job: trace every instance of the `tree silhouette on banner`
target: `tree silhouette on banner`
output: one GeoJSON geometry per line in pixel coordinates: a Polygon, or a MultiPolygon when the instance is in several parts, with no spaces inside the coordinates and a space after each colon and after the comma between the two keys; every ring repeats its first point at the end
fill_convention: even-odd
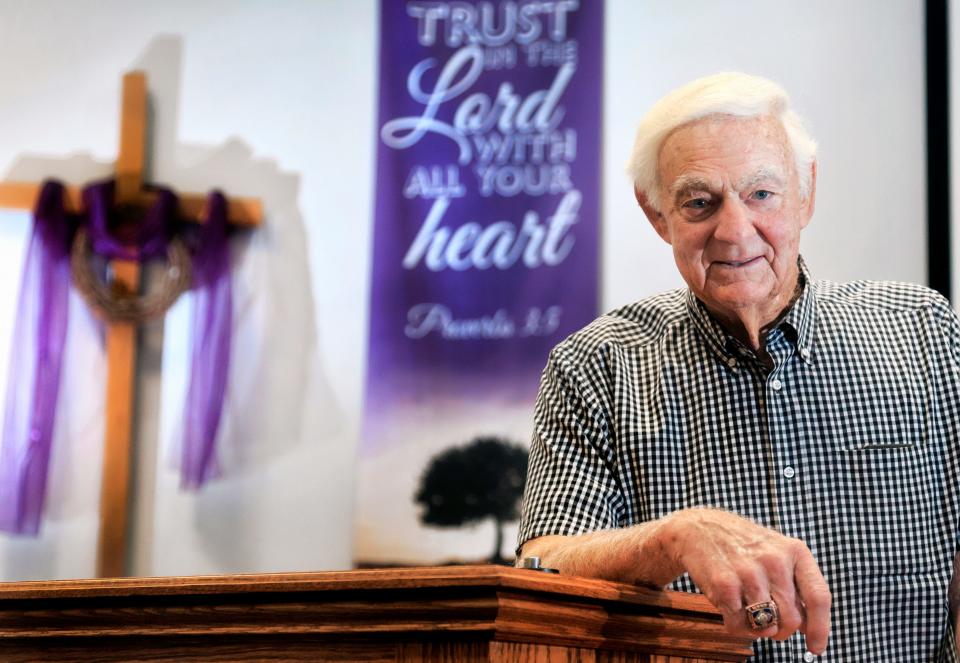
{"type": "Polygon", "coordinates": [[[519,507],[526,479],[528,452],[523,446],[495,436],[480,436],[463,446],[446,449],[432,458],[421,477],[419,488],[414,498],[415,502],[423,507],[420,518],[424,525],[442,527],[460,527],[490,518],[495,521],[495,543],[493,553],[489,561],[493,563],[505,563],[500,554],[503,541],[503,525],[519,518],[519,507]]]}

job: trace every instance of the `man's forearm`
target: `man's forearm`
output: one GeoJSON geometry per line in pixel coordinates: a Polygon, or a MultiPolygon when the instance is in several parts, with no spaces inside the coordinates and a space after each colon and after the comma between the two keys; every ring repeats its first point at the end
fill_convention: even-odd
{"type": "Polygon", "coordinates": [[[546,536],[531,540],[524,544],[521,556],[540,556],[542,566],[559,569],[562,574],[590,577],[660,587],[669,583],[682,573],[679,563],[666,552],[668,548],[664,540],[667,535],[667,524],[663,519],[621,529],[599,531],[575,536],[546,536]]]}

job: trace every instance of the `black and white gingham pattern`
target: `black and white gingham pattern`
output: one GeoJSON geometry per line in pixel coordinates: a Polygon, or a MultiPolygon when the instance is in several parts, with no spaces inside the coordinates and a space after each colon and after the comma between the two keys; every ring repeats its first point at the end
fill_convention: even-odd
{"type": "MultiPolygon", "coordinates": [[[[908,663],[957,660],[949,642],[947,593],[960,525],[960,323],[945,299],[923,287],[900,283],[811,281],[801,261],[806,286],[790,312],[768,336],[767,349],[775,365],[770,371],[725,332],[687,290],[665,293],[612,312],[555,347],[542,378],[519,542],[547,534],[570,535],[646,522],[685,507],[708,505],[731,510],[805,541],[817,559],[833,593],[832,632],[827,652],[815,660],[840,662],[893,661],[908,663]]],[[[802,634],[786,642],[760,641],[755,645],[755,661],[803,661],[806,651],[802,634]]],[[[697,591],[687,576],[681,576],[672,588],[697,591]]]]}

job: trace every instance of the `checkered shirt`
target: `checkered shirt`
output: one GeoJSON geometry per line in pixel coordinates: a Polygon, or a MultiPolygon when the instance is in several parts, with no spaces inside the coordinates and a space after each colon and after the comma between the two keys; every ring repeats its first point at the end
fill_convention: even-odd
{"type": "MultiPolygon", "coordinates": [[[[811,280],[801,260],[804,289],[786,316],[767,335],[766,347],[774,366],[770,370],[719,325],[690,291],[680,290],[656,295],[603,316],[556,347],[543,371],[518,543],[544,535],[571,535],[647,522],[686,507],[709,506],[730,510],[804,541],[812,551],[833,593],[830,640],[826,654],[812,659],[800,633],[785,642],[757,641],[754,661],[915,662],[956,660],[946,596],[960,528],[960,322],[946,300],[927,288],[901,283],[860,281],[843,284],[811,280]]],[[[675,590],[698,591],[686,573],[670,586],[675,590]]]]}

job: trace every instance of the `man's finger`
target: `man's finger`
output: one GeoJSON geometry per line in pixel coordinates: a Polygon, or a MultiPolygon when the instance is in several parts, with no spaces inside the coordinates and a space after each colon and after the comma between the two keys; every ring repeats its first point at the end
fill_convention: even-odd
{"type": "Polygon", "coordinates": [[[716,571],[712,574],[707,576],[702,583],[692,571],[691,578],[696,582],[713,605],[725,615],[733,615],[741,611],[743,606],[742,599],[742,587],[739,576],[731,571],[716,571]]]}
{"type": "Polygon", "coordinates": [[[726,566],[723,570],[712,569],[700,579],[695,571],[690,571],[691,577],[701,588],[704,594],[720,612],[723,618],[725,626],[730,633],[755,637],[767,636],[772,635],[772,629],[762,632],[752,631],[748,623],[744,600],[744,589],[741,576],[737,571],[726,566]]]}
{"type": "Polygon", "coordinates": [[[832,602],[832,597],[826,582],[809,550],[805,549],[798,556],[795,572],[796,584],[799,596],[805,607],[806,618],[805,631],[807,648],[815,654],[821,654],[825,651],[830,631],[830,610],[832,602]]]}
{"type": "Polygon", "coordinates": [[[743,564],[735,570],[739,579],[742,597],[744,606],[770,601],[771,589],[769,580],[762,568],[755,564],[743,564]]]}
{"type": "Polygon", "coordinates": [[[798,603],[791,587],[789,591],[790,595],[774,590],[771,595],[773,600],[777,607],[779,615],[779,623],[777,632],[773,637],[778,640],[786,640],[796,632],[800,630],[804,618],[802,607],[798,603]]]}
{"type": "Polygon", "coordinates": [[[767,603],[772,600],[769,580],[763,568],[756,564],[744,564],[736,570],[741,581],[743,596],[743,609],[739,610],[738,617],[743,628],[751,635],[755,637],[774,637],[778,631],[778,627],[775,623],[763,629],[754,628],[751,615],[747,609],[751,606],[767,603]]]}
{"type": "Polygon", "coordinates": [[[796,592],[794,576],[794,561],[787,556],[769,560],[766,564],[770,587],[770,594],[778,609],[779,615],[779,628],[774,638],[778,640],[786,640],[794,633],[800,629],[803,619],[803,613],[796,592]]]}

